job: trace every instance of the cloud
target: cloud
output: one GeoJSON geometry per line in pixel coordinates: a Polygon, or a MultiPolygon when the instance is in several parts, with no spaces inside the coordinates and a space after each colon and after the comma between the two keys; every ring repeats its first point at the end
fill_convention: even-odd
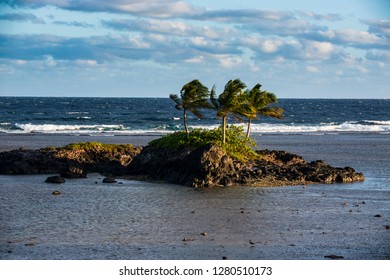
{"type": "Polygon", "coordinates": [[[3,58],[29,60],[35,60],[50,57],[54,59],[66,60],[87,59],[106,59],[108,50],[102,48],[110,45],[108,38],[99,37],[83,38],[69,38],[51,35],[0,35],[1,49],[2,50],[1,55],[3,58]]]}
{"type": "Polygon", "coordinates": [[[256,60],[276,60],[285,59],[297,61],[340,61],[344,54],[341,48],[329,42],[324,42],[299,38],[264,37],[254,36],[242,38],[239,44],[245,46],[253,51],[256,60]]]}
{"type": "Polygon", "coordinates": [[[386,37],[390,39],[390,20],[363,20],[362,22],[368,25],[369,27],[369,32],[377,34],[379,36],[386,37]]]}
{"type": "Polygon", "coordinates": [[[90,28],[95,26],[86,22],[73,21],[69,22],[65,21],[53,21],[52,24],[58,25],[73,26],[75,27],[90,28]]]}
{"type": "Polygon", "coordinates": [[[233,36],[238,33],[231,28],[220,28],[206,25],[198,26],[182,21],[175,20],[147,19],[138,19],[122,19],[102,20],[101,22],[104,27],[120,31],[135,32],[141,32],[154,33],[167,34],[173,36],[181,36],[185,37],[196,36],[200,36],[213,39],[225,38],[233,36]]]}
{"type": "Polygon", "coordinates": [[[304,17],[310,19],[320,21],[326,21],[335,22],[344,20],[344,17],[339,14],[335,13],[321,14],[315,13],[311,11],[298,11],[295,13],[301,17],[304,17]]]}
{"type": "Polygon", "coordinates": [[[384,51],[381,50],[377,51],[369,51],[365,56],[366,59],[373,61],[375,61],[383,63],[390,63],[390,51],[384,51]]]}
{"type": "Polygon", "coordinates": [[[0,15],[0,20],[14,21],[21,22],[29,22],[37,24],[45,24],[45,21],[30,13],[8,13],[0,15]]]}
{"type": "Polygon", "coordinates": [[[161,17],[165,18],[170,17],[177,17],[187,15],[193,15],[202,11],[183,1],[171,0],[109,0],[111,1],[103,0],[85,1],[63,0],[9,0],[5,2],[12,7],[24,7],[37,8],[47,6],[52,6],[68,10],[73,10],[89,12],[103,12],[122,13],[155,17],[161,17]]]}
{"type": "Polygon", "coordinates": [[[132,34],[127,36],[100,36],[71,38],[49,35],[0,35],[0,41],[1,57],[8,59],[31,60],[44,60],[52,65],[51,61],[58,60],[67,60],[74,61],[78,60],[89,61],[93,60],[99,62],[120,59],[151,61],[162,63],[178,63],[195,57],[199,57],[209,55],[218,55],[241,54],[238,49],[222,42],[207,41],[199,37],[193,37],[180,40],[169,38],[163,35],[150,35],[132,34]]]}

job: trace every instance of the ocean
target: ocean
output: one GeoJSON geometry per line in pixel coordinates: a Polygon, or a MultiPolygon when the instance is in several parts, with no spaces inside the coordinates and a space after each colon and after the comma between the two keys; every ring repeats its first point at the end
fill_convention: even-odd
{"type": "MultiPolygon", "coordinates": [[[[333,166],[350,166],[365,175],[365,181],[351,184],[316,185],[264,188],[237,186],[199,190],[165,183],[156,183],[118,179],[118,184],[103,184],[101,174],[88,174],[88,178],[68,180],[62,185],[45,184],[46,175],[0,176],[0,259],[24,259],[31,260],[54,259],[116,259],[127,260],[196,259],[219,260],[223,258],[245,260],[277,260],[306,259],[325,260],[328,255],[336,255],[348,260],[390,260],[390,100],[281,99],[279,104],[285,111],[285,118],[281,120],[262,118],[254,122],[252,132],[259,148],[283,150],[301,155],[308,161],[321,159],[333,166]],[[51,194],[56,190],[62,192],[58,197],[51,194]]],[[[76,98],[0,97],[0,151],[21,148],[37,148],[49,146],[60,146],[73,142],[96,141],[108,143],[128,143],[143,145],[164,134],[182,129],[182,117],[168,98],[76,98]]],[[[213,112],[206,112],[206,116],[202,121],[190,115],[189,124],[193,127],[211,128],[220,125],[213,112]]],[[[228,123],[237,123],[231,118],[228,123]]]]}
{"type": "MultiPolygon", "coordinates": [[[[181,112],[175,109],[174,104],[169,98],[91,98],[17,97],[0,97],[0,133],[59,133],[119,135],[124,134],[162,134],[183,129],[182,117],[181,112]]],[[[390,99],[280,99],[278,105],[284,109],[284,120],[262,117],[254,121],[251,129],[253,133],[280,134],[305,134],[318,133],[322,134],[337,133],[371,133],[390,134],[390,99]]],[[[199,119],[189,113],[189,126],[196,128],[213,128],[220,124],[213,111],[205,111],[205,118],[199,119]]],[[[231,118],[229,123],[237,123],[237,121],[231,118]]]]}

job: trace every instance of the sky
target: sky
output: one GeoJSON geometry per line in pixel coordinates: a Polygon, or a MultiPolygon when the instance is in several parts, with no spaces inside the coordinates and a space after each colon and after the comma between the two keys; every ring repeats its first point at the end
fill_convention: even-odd
{"type": "Polygon", "coordinates": [[[279,98],[390,98],[390,0],[331,0],[323,1],[301,0],[226,0],[222,1],[200,0],[177,1],[173,0],[0,0],[0,96],[139,97],[167,97],[173,93],[178,94],[182,86],[196,78],[209,88],[215,85],[218,94],[229,80],[239,78],[250,88],[259,82],[266,91],[273,92],[279,98]]]}

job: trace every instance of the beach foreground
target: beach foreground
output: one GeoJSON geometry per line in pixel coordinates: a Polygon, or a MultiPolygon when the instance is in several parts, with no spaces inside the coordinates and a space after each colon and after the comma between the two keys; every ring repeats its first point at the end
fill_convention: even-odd
{"type": "MultiPolygon", "coordinates": [[[[317,185],[271,188],[234,187],[197,190],[177,185],[121,180],[116,184],[103,184],[100,174],[89,174],[88,178],[69,180],[63,185],[45,184],[46,175],[22,176],[0,176],[1,218],[0,259],[223,259],[325,259],[329,257],[342,257],[346,259],[390,259],[390,239],[388,226],[390,222],[389,193],[390,173],[388,161],[390,142],[388,135],[353,134],[349,135],[314,135],[256,136],[260,148],[281,149],[300,154],[307,160],[323,159],[335,166],[351,165],[366,176],[365,182],[351,184],[317,185]],[[60,191],[61,195],[51,195],[56,190],[60,191]]],[[[93,140],[72,136],[55,136],[29,135],[13,136],[12,141],[5,139],[10,135],[1,135],[4,151],[19,147],[34,148],[49,146],[60,146],[71,142],[96,141],[111,143],[130,143],[144,145],[155,136],[131,136],[97,137],[93,140]]]]}

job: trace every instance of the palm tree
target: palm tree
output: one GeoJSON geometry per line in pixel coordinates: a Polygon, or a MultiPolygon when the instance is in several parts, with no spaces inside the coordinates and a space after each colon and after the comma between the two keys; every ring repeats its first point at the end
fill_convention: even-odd
{"type": "Polygon", "coordinates": [[[226,140],[226,136],[227,118],[229,114],[233,114],[237,119],[241,115],[242,111],[250,111],[247,103],[242,102],[245,100],[243,91],[246,87],[246,85],[238,79],[234,79],[236,80],[231,80],[226,84],[223,92],[222,92],[217,99],[215,92],[215,86],[212,88],[210,96],[211,102],[217,111],[217,117],[222,118],[222,143],[225,144],[226,140]]]}
{"type": "Polygon", "coordinates": [[[189,134],[187,119],[187,111],[192,113],[199,118],[203,118],[203,114],[200,109],[205,108],[210,108],[211,106],[208,100],[210,94],[208,88],[202,84],[199,80],[193,80],[183,86],[180,92],[180,97],[175,94],[171,94],[169,97],[176,103],[175,108],[179,110],[183,110],[183,119],[185,131],[188,136],[189,134]]]}
{"type": "Polygon", "coordinates": [[[253,119],[260,115],[281,119],[283,118],[283,109],[279,107],[269,106],[270,105],[278,102],[276,96],[272,93],[265,91],[261,90],[261,84],[256,84],[252,89],[246,92],[246,98],[249,106],[253,108],[256,112],[251,111],[247,112],[244,111],[240,114],[248,118],[248,125],[247,130],[246,137],[249,138],[250,132],[250,126],[253,119]]]}

